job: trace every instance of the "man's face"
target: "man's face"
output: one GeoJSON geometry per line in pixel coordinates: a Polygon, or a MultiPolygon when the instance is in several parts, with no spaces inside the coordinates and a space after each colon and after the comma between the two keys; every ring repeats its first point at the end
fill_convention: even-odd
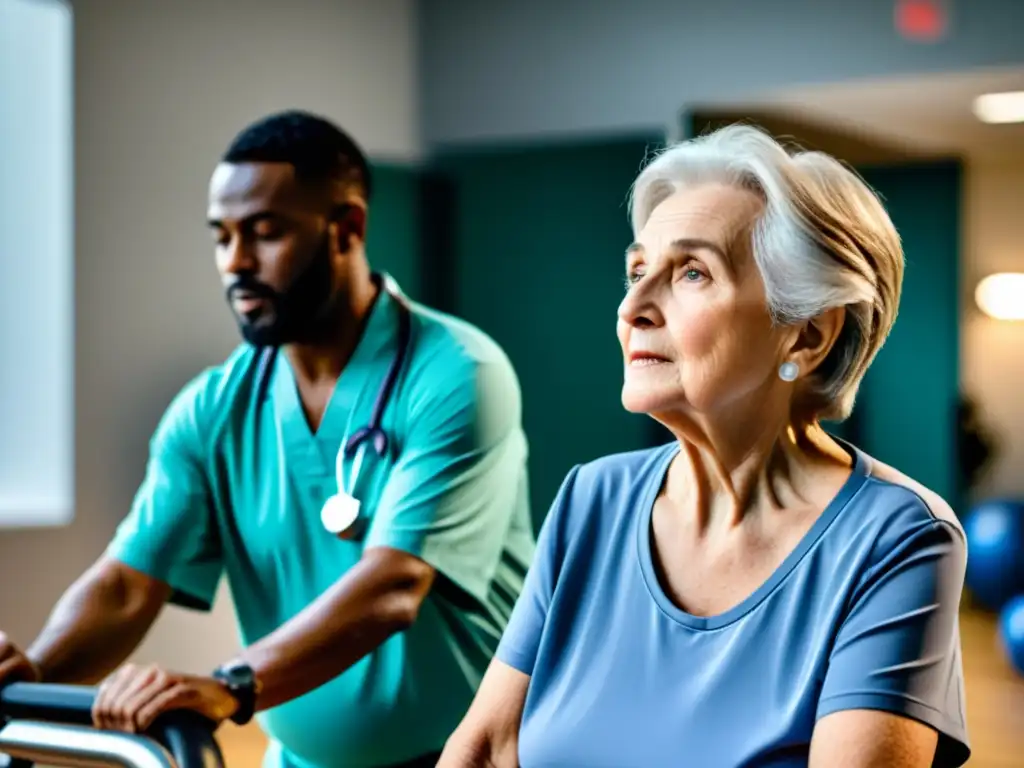
{"type": "Polygon", "coordinates": [[[293,166],[283,163],[223,163],[217,166],[210,182],[208,220],[216,241],[216,261],[229,303],[245,340],[260,347],[315,341],[329,319],[336,290],[334,261],[336,253],[329,201],[296,181],[293,166]]]}

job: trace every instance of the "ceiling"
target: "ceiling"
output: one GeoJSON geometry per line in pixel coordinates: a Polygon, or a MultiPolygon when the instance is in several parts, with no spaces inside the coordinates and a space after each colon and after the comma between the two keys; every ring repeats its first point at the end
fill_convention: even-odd
{"type": "Polygon", "coordinates": [[[915,155],[958,154],[977,159],[1001,159],[1011,156],[1024,157],[1024,123],[991,125],[980,122],[971,112],[974,97],[985,93],[1024,90],[1024,69],[1016,68],[835,84],[824,86],[793,88],[761,95],[742,104],[719,105],[724,107],[766,110],[879,141],[915,155]]]}

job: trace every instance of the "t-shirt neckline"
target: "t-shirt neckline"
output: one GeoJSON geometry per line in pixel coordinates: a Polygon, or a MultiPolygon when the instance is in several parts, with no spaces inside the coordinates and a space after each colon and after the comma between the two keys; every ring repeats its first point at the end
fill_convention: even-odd
{"type": "Polygon", "coordinates": [[[849,453],[853,461],[852,471],[836,495],[793,550],[773,572],[768,579],[737,605],[722,613],[711,616],[697,616],[680,609],[663,589],[653,561],[653,545],[651,525],[654,504],[665,480],[669,466],[680,450],[679,443],[671,443],[663,449],[663,454],[654,463],[641,504],[641,513],[636,518],[637,544],[641,570],[648,592],[663,614],[677,623],[694,629],[705,630],[719,629],[736,621],[758,606],[778,587],[810,550],[839,514],[863,486],[869,474],[869,459],[853,445],[833,436],[834,440],[849,453]]]}

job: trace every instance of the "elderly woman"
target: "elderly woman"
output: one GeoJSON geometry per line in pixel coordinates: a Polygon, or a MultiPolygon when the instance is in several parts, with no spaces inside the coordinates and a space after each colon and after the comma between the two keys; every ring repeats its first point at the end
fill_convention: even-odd
{"type": "Polygon", "coordinates": [[[788,151],[754,128],[734,126],[666,150],[643,170],[635,184],[631,207],[635,242],[626,251],[627,290],[617,315],[624,362],[623,405],[662,422],[677,439],[664,447],[603,458],[570,471],[543,526],[538,553],[501,645],[463,722],[449,740],[440,766],[568,766],[616,768],[810,766],[814,768],[918,768],[962,765],[968,756],[957,614],[966,559],[965,537],[948,505],[928,489],[822,430],[820,422],[849,416],[861,380],[894,323],[901,289],[903,257],[898,236],[882,205],[859,178],[826,154],[788,151]]]}

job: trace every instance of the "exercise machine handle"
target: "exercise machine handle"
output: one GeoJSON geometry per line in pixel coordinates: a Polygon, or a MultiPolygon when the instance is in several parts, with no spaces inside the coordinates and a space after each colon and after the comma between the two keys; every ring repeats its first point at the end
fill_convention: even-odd
{"type": "Polygon", "coordinates": [[[0,690],[0,717],[9,720],[39,720],[65,724],[92,725],[92,710],[96,695],[96,689],[91,687],[71,685],[28,683],[9,683],[0,690]]]}
{"type": "Polygon", "coordinates": [[[176,768],[175,761],[166,749],[151,738],[120,732],[103,731],[80,725],[68,725],[26,720],[13,720],[0,727],[0,750],[10,757],[9,768],[30,768],[35,765],[73,766],[77,768],[89,768],[114,765],[123,768],[176,768]]]}
{"type": "MultiPolygon", "coordinates": [[[[92,722],[92,710],[97,691],[94,687],[41,683],[11,683],[0,689],[0,718],[7,720],[35,720],[72,725],[90,726],[92,722]]],[[[166,748],[173,758],[178,768],[224,768],[223,757],[214,736],[215,724],[197,713],[185,710],[180,710],[167,713],[158,718],[146,734],[166,748]]]]}

